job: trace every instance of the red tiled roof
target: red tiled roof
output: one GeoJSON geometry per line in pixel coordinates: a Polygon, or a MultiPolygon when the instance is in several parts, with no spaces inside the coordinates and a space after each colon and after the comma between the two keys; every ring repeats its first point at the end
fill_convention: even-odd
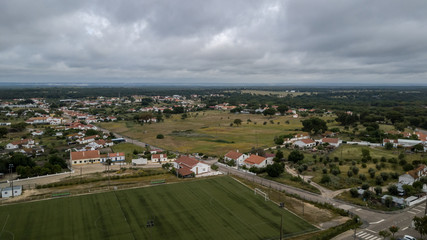
{"type": "Polygon", "coordinates": [[[235,151],[231,151],[229,152],[224,156],[235,160],[236,160],[241,156],[244,154],[235,151]]]}
{"type": "Polygon", "coordinates": [[[191,168],[196,165],[196,164],[200,162],[194,158],[187,156],[181,155],[178,159],[174,160],[180,165],[183,165],[188,167],[191,168]]]}
{"type": "Polygon", "coordinates": [[[118,152],[116,153],[108,153],[108,157],[116,157],[125,156],[125,153],[123,152],[118,152]]]}
{"type": "Polygon", "coordinates": [[[300,141],[306,144],[314,143],[316,142],[311,139],[304,139],[300,140],[300,141]]]}
{"type": "Polygon", "coordinates": [[[89,159],[100,158],[100,154],[98,150],[94,150],[90,151],[86,151],[76,152],[71,152],[70,160],[78,160],[89,159]]]}
{"type": "Polygon", "coordinates": [[[254,164],[259,164],[263,162],[265,159],[266,161],[266,158],[256,155],[252,155],[243,162],[245,162],[253,165],[254,164]]]}
{"type": "Polygon", "coordinates": [[[189,175],[193,173],[190,169],[190,168],[184,166],[178,169],[178,173],[183,176],[189,175]]]}
{"type": "Polygon", "coordinates": [[[338,143],[339,139],[337,138],[323,138],[322,141],[322,143],[338,143]]]}
{"type": "Polygon", "coordinates": [[[152,158],[156,159],[166,157],[165,155],[167,154],[153,154],[151,158],[154,159],[152,158]]]}

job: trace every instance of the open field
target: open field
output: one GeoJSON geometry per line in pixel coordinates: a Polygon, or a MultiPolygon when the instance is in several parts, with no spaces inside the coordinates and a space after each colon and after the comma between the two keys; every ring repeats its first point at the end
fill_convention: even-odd
{"type": "Polygon", "coordinates": [[[289,212],[279,208],[271,202],[265,202],[263,198],[229,177],[221,177],[202,180],[144,188],[65,198],[5,206],[0,207],[0,239],[265,239],[278,238],[281,214],[285,223],[283,229],[286,236],[317,230],[313,226],[289,212]],[[147,227],[147,221],[153,221],[153,227],[147,227]]]}
{"type": "Polygon", "coordinates": [[[239,149],[243,152],[247,152],[253,147],[257,147],[267,148],[275,145],[273,141],[275,136],[298,132],[294,129],[301,129],[302,125],[300,121],[302,118],[295,119],[289,116],[274,116],[271,119],[262,115],[244,114],[231,114],[227,112],[213,111],[205,111],[207,112],[189,113],[190,117],[184,120],[182,120],[180,115],[175,115],[161,123],[149,124],[142,125],[132,122],[113,122],[99,123],[99,126],[110,130],[168,150],[183,152],[201,152],[207,154],[218,155],[222,155],[231,150],[239,149]],[[243,123],[239,126],[229,126],[236,119],[241,119],[243,123]],[[156,139],[157,134],[163,134],[165,139],[156,139]],[[289,120],[289,124],[285,123],[289,120]]]}

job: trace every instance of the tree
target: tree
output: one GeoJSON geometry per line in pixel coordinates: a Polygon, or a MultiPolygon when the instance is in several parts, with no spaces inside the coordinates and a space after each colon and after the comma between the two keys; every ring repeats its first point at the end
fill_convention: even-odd
{"type": "Polygon", "coordinates": [[[293,162],[296,163],[304,159],[304,156],[302,152],[301,154],[301,152],[297,150],[294,150],[289,154],[288,159],[288,160],[293,162]]]}
{"type": "Polygon", "coordinates": [[[278,149],[276,153],[274,159],[273,157],[273,161],[277,162],[281,162],[283,160],[284,156],[283,152],[279,149],[278,149]]]}
{"type": "Polygon", "coordinates": [[[379,235],[385,239],[391,235],[391,233],[386,230],[381,230],[383,231],[379,231],[379,235]]]}
{"type": "Polygon", "coordinates": [[[281,163],[275,162],[275,163],[268,165],[267,164],[266,170],[267,174],[271,177],[279,177],[281,173],[285,172],[284,171],[284,167],[283,163],[281,163]]]}
{"type": "Polygon", "coordinates": [[[11,124],[11,129],[13,129],[18,132],[19,132],[23,131],[26,127],[27,124],[24,122],[21,122],[17,123],[11,124]]]}
{"type": "Polygon", "coordinates": [[[416,216],[413,219],[414,224],[416,232],[417,230],[421,237],[422,240],[423,236],[423,235],[427,234],[427,216],[420,217],[416,216]]]}
{"type": "Polygon", "coordinates": [[[319,118],[316,117],[314,118],[307,119],[302,121],[303,127],[303,131],[309,132],[310,133],[313,131],[315,135],[321,131],[325,132],[328,128],[325,121],[319,118]]]}
{"type": "Polygon", "coordinates": [[[85,134],[85,136],[89,136],[98,135],[99,133],[99,132],[93,129],[88,129],[85,134]]]}
{"type": "Polygon", "coordinates": [[[285,105],[280,105],[277,107],[277,111],[280,112],[281,115],[283,116],[286,112],[287,110],[288,112],[288,107],[285,105]]]}
{"type": "Polygon", "coordinates": [[[276,113],[276,110],[272,108],[267,108],[269,109],[266,109],[263,111],[263,115],[265,116],[269,115],[272,116],[276,113]]]}
{"type": "Polygon", "coordinates": [[[159,134],[155,137],[158,139],[164,139],[164,135],[163,134],[159,134]]]}
{"type": "Polygon", "coordinates": [[[60,166],[62,168],[66,168],[67,166],[67,164],[65,160],[57,155],[51,155],[49,158],[49,163],[52,165],[56,165],[56,164],[60,166]]]}
{"type": "MultiPolygon", "coordinates": [[[[424,148],[422,144],[420,143],[421,144],[417,144],[413,147],[413,151],[416,152],[423,152],[424,150],[424,148]]],[[[1,136],[1,132],[0,134],[1,136]]]]}
{"type": "Polygon", "coordinates": [[[0,138],[1,138],[8,134],[8,129],[5,127],[0,127],[0,138]]]}
{"type": "Polygon", "coordinates": [[[396,185],[390,185],[387,189],[389,193],[389,194],[394,195],[398,195],[398,189],[396,185]]]}
{"type": "Polygon", "coordinates": [[[374,189],[377,196],[378,194],[378,196],[382,194],[382,188],[379,186],[376,186],[374,189]]]}
{"type": "Polygon", "coordinates": [[[351,188],[350,191],[351,196],[354,198],[358,197],[359,196],[358,191],[356,188],[351,188]]]}
{"type": "Polygon", "coordinates": [[[397,231],[398,233],[399,227],[397,226],[391,226],[390,228],[389,226],[389,230],[392,234],[393,239],[394,237],[394,235],[397,231]]]}
{"type": "Polygon", "coordinates": [[[366,162],[370,160],[371,160],[370,152],[369,149],[365,148],[362,148],[362,162],[366,162]]]}
{"type": "Polygon", "coordinates": [[[386,150],[392,150],[393,148],[393,144],[389,142],[387,142],[384,146],[386,150]]]}
{"type": "Polygon", "coordinates": [[[236,119],[232,122],[237,126],[241,125],[242,121],[241,119],[236,119]]]}

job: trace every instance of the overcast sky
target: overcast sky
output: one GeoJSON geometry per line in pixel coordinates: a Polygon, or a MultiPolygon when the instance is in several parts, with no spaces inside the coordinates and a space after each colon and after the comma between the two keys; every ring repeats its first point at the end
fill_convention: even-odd
{"type": "Polygon", "coordinates": [[[6,0],[0,2],[0,82],[49,82],[72,83],[92,82],[96,83],[113,82],[166,84],[285,84],[375,84],[379,85],[408,84],[427,85],[427,0],[398,1],[344,0],[300,0],[284,1],[240,0],[198,0],[190,1],[134,0],[130,1],[110,0],[91,1],[87,0],[60,1],[54,0],[6,0]]]}

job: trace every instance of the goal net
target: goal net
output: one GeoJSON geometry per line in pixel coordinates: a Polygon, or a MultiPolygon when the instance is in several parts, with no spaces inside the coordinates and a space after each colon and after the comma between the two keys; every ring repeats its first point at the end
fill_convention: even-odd
{"type": "Polygon", "coordinates": [[[257,194],[263,196],[266,202],[268,200],[268,196],[267,193],[264,192],[257,188],[254,189],[254,194],[257,195],[257,194]]]}

